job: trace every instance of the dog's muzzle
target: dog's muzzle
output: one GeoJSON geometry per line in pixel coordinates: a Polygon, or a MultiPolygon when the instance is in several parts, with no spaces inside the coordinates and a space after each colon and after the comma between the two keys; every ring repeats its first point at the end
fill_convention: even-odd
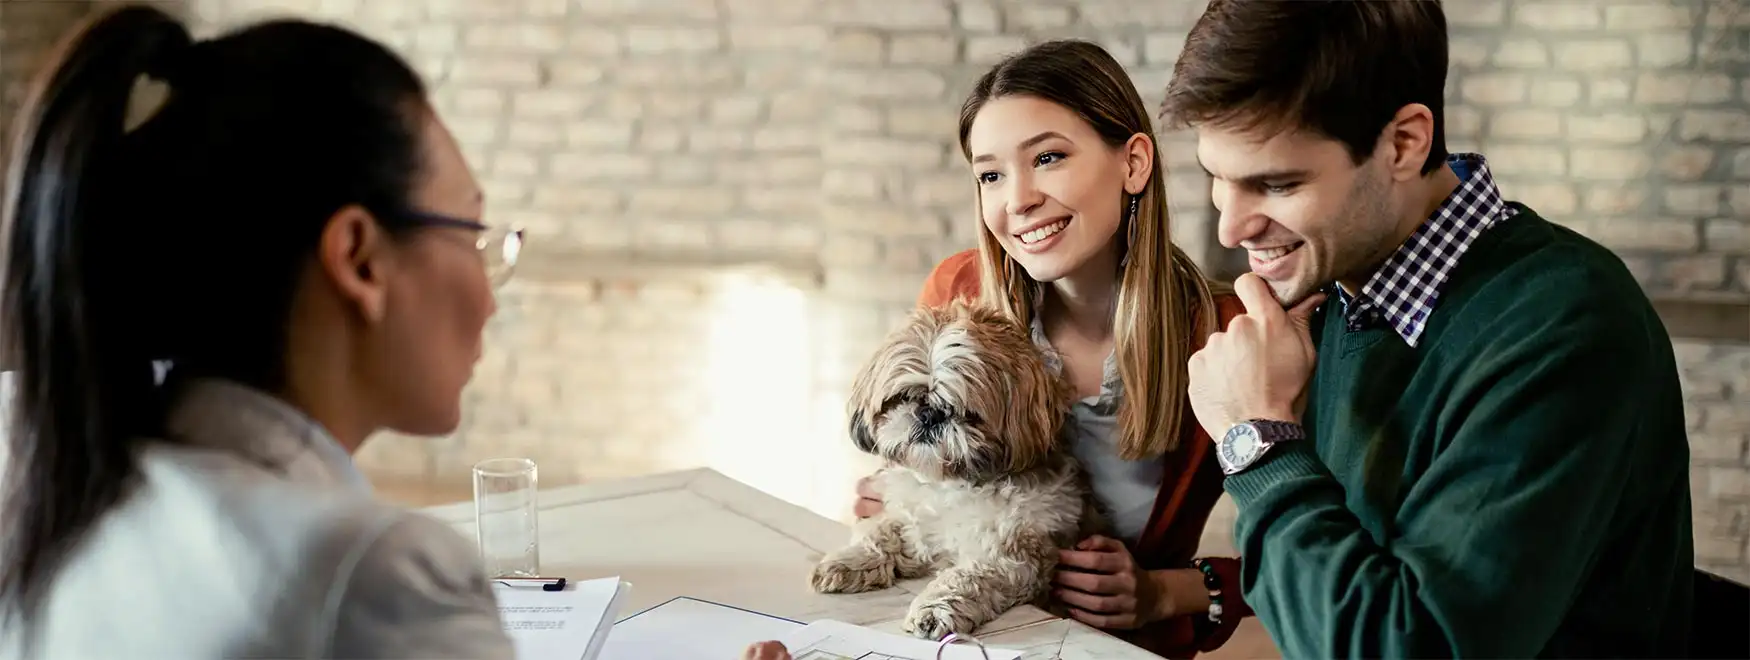
{"type": "Polygon", "coordinates": [[[945,411],[930,405],[923,405],[918,408],[916,414],[916,423],[913,429],[912,441],[921,444],[932,444],[937,441],[938,427],[947,420],[949,416],[945,411]]]}

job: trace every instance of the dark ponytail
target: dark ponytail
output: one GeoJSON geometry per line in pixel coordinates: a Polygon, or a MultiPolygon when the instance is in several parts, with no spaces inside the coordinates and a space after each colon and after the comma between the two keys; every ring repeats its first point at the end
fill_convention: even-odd
{"type": "Polygon", "coordinates": [[[4,351],[15,377],[5,476],[5,543],[0,548],[0,599],[10,625],[36,609],[61,562],[92,523],[124,496],[138,472],[129,439],[141,432],[155,414],[152,358],[128,334],[138,320],[129,318],[120,269],[90,268],[119,236],[106,226],[120,220],[105,209],[121,191],[116,170],[132,90],[143,73],[190,47],[190,34],[178,20],[157,9],[129,7],[95,18],[63,42],[60,63],[37,80],[20,116],[6,187],[4,292],[0,320],[4,325],[4,351]]]}
{"type": "Polygon", "coordinates": [[[98,13],[65,41],[56,63],[41,73],[23,110],[8,167],[0,350],[16,373],[8,433],[0,572],[0,623],[30,630],[61,565],[108,510],[124,500],[139,480],[139,451],[144,438],[162,438],[169,385],[158,384],[158,365],[172,365],[171,374],[222,378],[270,392],[283,386],[286,329],[295,288],[329,219],[349,205],[370,209],[389,232],[399,236],[411,226],[400,216],[422,171],[421,123],[428,116],[423,83],[408,64],[384,46],[343,28],[293,20],[266,21],[196,44],[178,19],[150,6],[130,5],[98,13]],[[129,126],[132,97],[143,77],[169,83],[164,104],[137,126],[129,126]]]}

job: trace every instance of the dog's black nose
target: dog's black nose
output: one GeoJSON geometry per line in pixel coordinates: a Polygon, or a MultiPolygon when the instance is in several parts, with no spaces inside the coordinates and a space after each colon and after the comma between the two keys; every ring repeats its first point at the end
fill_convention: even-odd
{"type": "Polygon", "coordinates": [[[919,425],[926,428],[935,426],[944,421],[947,417],[945,412],[932,406],[925,405],[918,410],[917,417],[919,425]]]}

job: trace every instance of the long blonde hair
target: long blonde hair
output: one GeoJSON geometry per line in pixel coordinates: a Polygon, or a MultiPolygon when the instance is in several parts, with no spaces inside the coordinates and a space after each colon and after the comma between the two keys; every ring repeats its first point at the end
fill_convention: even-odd
{"type": "MultiPolygon", "coordinates": [[[[1114,330],[1118,370],[1124,391],[1117,412],[1119,456],[1132,461],[1176,450],[1181,434],[1196,428],[1187,397],[1187,363],[1200,339],[1217,328],[1216,289],[1189,256],[1171,241],[1163,164],[1158,146],[1153,146],[1153,168],[1140,197],[1134,221],[1127,217],[1118,231],[1122,263],[1116,298],[1114,330]]],[[[1152,122],[1136,89],[1121,65],[1098,45],[1077,39],[1041,42],[1009,58],[982,76],[965,102],[959,118],[959,137],[964,157],[971,159],[968,134],[979,110],[991,99],[1019,95],[1031,96],[1062,105],[1087,121],[1110,147],[1119,147],[1138,133],[1153,135],[1152,122]]],[[[981,299],[1026,324],[1034,317],[1041,287],[1006,252],[980,220],[981,299]]]]}

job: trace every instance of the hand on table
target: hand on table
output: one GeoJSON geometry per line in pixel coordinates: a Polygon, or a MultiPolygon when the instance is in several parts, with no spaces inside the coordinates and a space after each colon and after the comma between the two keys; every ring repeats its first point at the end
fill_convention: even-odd
{"type": "Polygon", "coordinates": [[[1083,540],[1071,550],[1060,550],[1060,567],[1054,578],[1054,597],[1068,605],[1070,617],[1093,627],[1107,629],[1135,629],[1165,618],[1170,602],[1151,574],[1137,566],[1132,555],[1119,540],[1097,535],[1083,540]]]}
{"type": "Polygon", "coordinates": [[[1220,441],[1234,424],[1253,419],[1298,422],[1304,407],[1304,396],[1315,360],[1308,319],[1326,295],[1318,292],[1285,311],[1265,282],[1255,274],[1247,273],[1236,280],[1235,289],[1247,311],[1233,318],[1225,329],[1211,334],[1202,349],[1193,354],[1188,362],[1189,396],[1194,414],[1211,438],[1220,441]]]}
{"type": "Polygon", "coordinates": [[[854,515],[859,519],[871,517],[880,513],[884,507],[884,503],[881,494],[874,489],[873,482],[873,475],[860,478],[857,482],[856,487],[858,498],[854,505],[854,515]]]}
{"type": "Polygon", "coordinates": [[[781,642],[773,641],[763,641],[752,644],[745,650],[741,660],[792,660],[792,656],[781,642]]]}

